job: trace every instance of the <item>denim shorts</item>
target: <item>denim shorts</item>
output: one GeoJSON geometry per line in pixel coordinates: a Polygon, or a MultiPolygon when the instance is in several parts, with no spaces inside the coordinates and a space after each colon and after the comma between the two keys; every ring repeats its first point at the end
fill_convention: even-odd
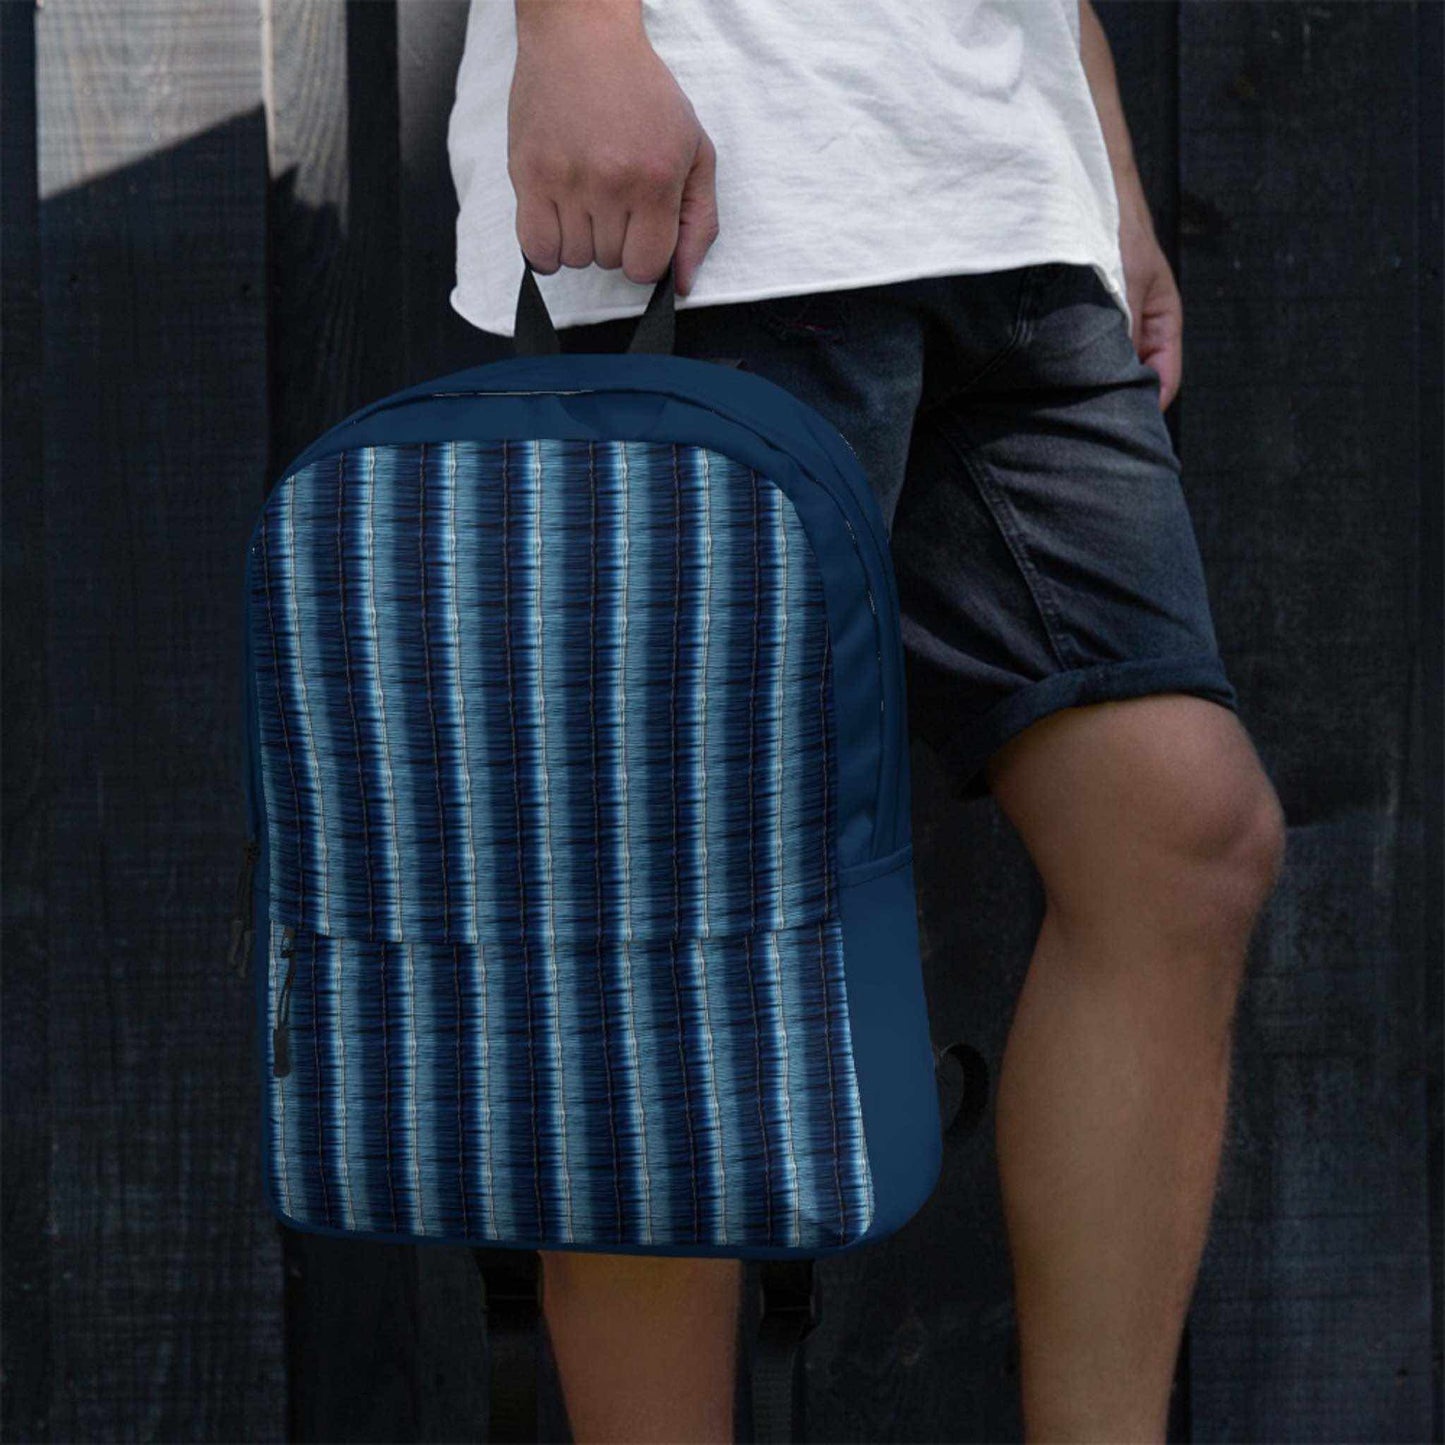
{"type": "MultiPolygon", "coordinates": [[[[1181,468],[1159,406],[1159,377],[1137,357],[1122,313],[1091,266],[1051,262],[992,272],[922,279],[867,288],[679,310],[677,353],[738,361],[810,403],[842,432],[860,457],[888,524],[902,610],[910,730],[938,750],[964,799],[987,794],[984,764],[995,749],[1033,722],[1063,708],[1165,692],[1190,693],[1239,710],[1218,650],[1198,545],[1181,486],[1181,468]]],[[[567,350],[620,350],[634,322],[623,319],[568,329],[562,336],[567,350]]]]}

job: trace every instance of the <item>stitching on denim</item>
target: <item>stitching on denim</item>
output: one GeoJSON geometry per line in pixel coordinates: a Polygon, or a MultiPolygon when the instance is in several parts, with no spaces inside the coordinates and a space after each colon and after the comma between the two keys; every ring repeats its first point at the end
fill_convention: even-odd
{"type": "Polygon", "coordinates": [[[931,412],[942,406],[948,405],[965,395],[1000,366],[1019,346],[1031,329],[1034,317],[1032,306],[1039,277],[1049,263],[1037,263],[1027,267],[1021,282],[1010,334],[1001,348],[964,381],[941,396],[929,402],[926,411],[931,412]]]}
{"type": "Polygon", "coordinates": [[[986,463],[964,447],[950,434],[949,426],[955,426],[967,436],[967,429],[952,417],[948,425],[939,425],[938,430],[944,441],[974,481],[1018,567],[1043,625],[1047,640],[1060,666],[1068,670],[1077,665],[1078,656],[1065,641],[1061,618],[1048,587],[1029,553],[1011,503],[1002,489],[995,482],[986,463]]]}
{"type": "Polygon", "coordinates": [[[756,304],[756,319],[775,339],[788,343],[803,342],[831,343],[844,339],[845,329],[841,321],[810,321],[809,316],[817,311],[820,297],[831,293],[805,293],[798,296],[767,298],[756,304]]]}

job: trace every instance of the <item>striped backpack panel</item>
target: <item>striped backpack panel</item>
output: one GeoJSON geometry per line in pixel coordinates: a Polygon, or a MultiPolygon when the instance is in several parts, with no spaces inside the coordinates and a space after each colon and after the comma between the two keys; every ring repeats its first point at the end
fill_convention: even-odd
{"type": "Polygon", "coordinates": [[[297,927],[373,940],[636,940],[785,928],[827,916],[836,867],[830,821],[833,718],[827,623],[818,571],[797,513],[778,488],[710,450],[652,443],[505,440],[358,448],[314,464],[286,481],[267,509],[252,567],[251,599],[276,909],[297,927]]]}
{"type": "Polygon", "coordinates": [[[717,399],[678,394],[677,378],[776,391],[765,382],[674,358],[565,358],[485,367],[369,409],[322,439],[272,489],[254,531],[246,568],[248,787],[259,858],[253,896],[267,1198],[276,1215],[299,1229],[377,1239],[759,1257],[834,1253],[897,1227],[930,1188],[937,1169],[937,1108],[917,958],[900,725],[891,575],[877,572],[876,518],[805,443],[725,417],[717,399]],[[606,361],[608,387],[562,387],[584,364],[606,361]],[[530,370],[552,371],[549,387],[514,385],[530,370]],[[637,390],[617,389],[618,370],[638,372],[637,390]],[[650,384],[660,364],[673,391],[650,384]]]}

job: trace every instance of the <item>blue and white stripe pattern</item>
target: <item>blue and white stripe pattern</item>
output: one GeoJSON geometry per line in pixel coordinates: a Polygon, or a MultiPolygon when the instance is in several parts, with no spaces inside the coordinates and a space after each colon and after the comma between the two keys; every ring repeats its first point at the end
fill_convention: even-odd
{"type": "Polygon", "coordinates": [[[273,924],[267,998],[274,1026],[285,969],[281,927],[294,929],[289,1075],[268,1081],[273,1187],[292,1218],[351,1231],[535,1243],[830,1247],[858,1237],[873,1218],[873,1193],[851,1047],[835,874],[836,744],[827,617],[816,559],[794,507],[773,483],[715,451],[656,443],[516,440],[381,446],[324,458],[280,484],[267,502],[249,563],[250,608],[273,924]]]}

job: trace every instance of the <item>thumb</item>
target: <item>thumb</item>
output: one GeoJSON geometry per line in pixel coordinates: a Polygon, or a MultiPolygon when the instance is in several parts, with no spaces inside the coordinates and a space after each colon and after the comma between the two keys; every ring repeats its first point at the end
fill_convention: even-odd
{"type": "Polygon", "coordinates": [[[691,168],[684,181],[679,210],[674,278],[677,294],[685,296],[690,292],[696,273],[719,231],[715,186],[716,154],[714,146],[705,132],[700,132],[700,142],[691,168]]]}

